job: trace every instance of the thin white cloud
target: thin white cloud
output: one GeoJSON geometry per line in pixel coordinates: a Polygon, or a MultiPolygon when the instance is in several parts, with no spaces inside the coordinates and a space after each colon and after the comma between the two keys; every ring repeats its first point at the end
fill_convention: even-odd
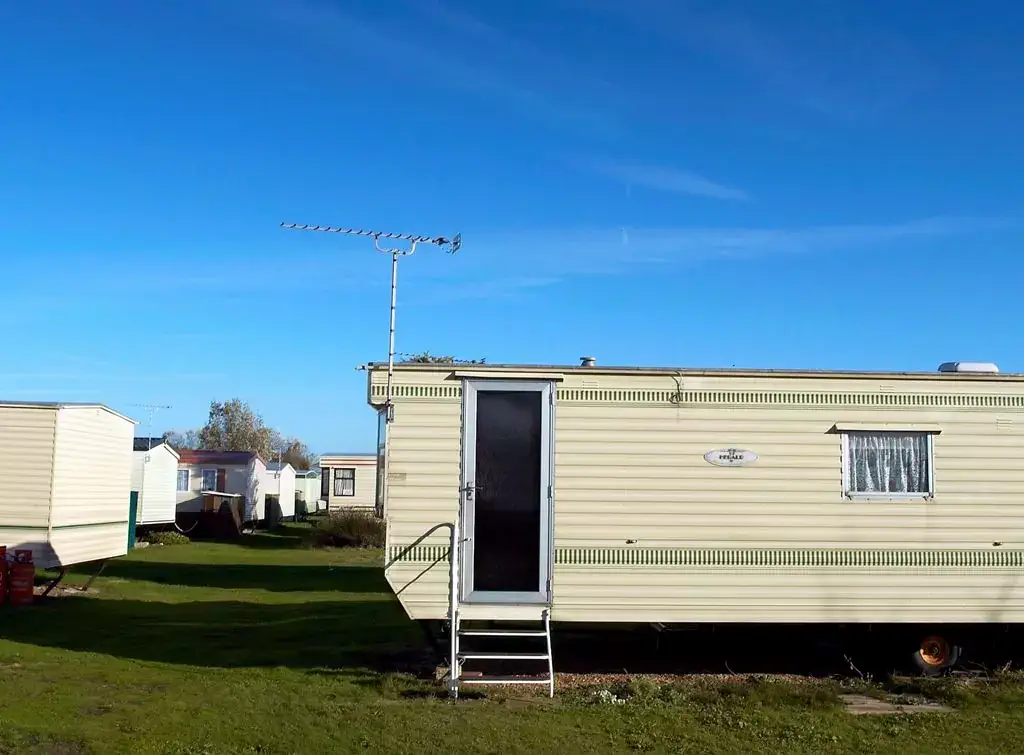
{"type": "Polygon", "coordinates": [[[639,186],[660,191],[687,194],[725,200],[745,200],[749,198],[744,190],[723,185],[695,173],[667,166],[644,165],[602,160],[586,161],[584,166],[597,173],[623,182],[628,186],[639,186]]]}
{"type": "Polygon", "coordinates": [[[143,373],[100,373],[83,370],[81,371],[21,372],[0,372],[0,381],[21,381],[38,380],[80,382],[145,382],[156,383],[219,379],[227,376],[223,373],[185,373],[165,372],[143,373]]]}
{"type": "MultiPolygon", "coordinates": [[[[129,267],[120,258],[96,255],[84,261],[74,260],[62,265],[54,262],[50,280],[55,287],[72,286],[75,293],[66,297],[49,299],[13,297],[18,309],[47,317],[54,311],[80,307],[83,302],[107,303],[112,293],[133,292],[134,296],[174,295],[216,295],[222,303],[228,299],[263,294],[311,294],[315,292],[379,288],[387,285],[387,268],[379,264],[379,256],[359,247],[339,253],[336,248],[318,253],[309,241],[295,237],[293,251],[283,259],[253,256],[244,260],[234,255],[234,250],[210,250],[210,262],[196,272],[183,271],[180,264],[170,264],[166,260],[175,258],[175,253],[164,251],[142,255],[142,261],[129,267]]],[[[0,313],[9,307],[0,305],[0,313]]]]}
{"type": "Polygon", "coordinates": [[[620,88],[586,68],[551,50],[528,41],[462,10],[457,10],[439,0],[405,0],[432,21],[444,26],[457,37],[462,48],[470,48],[474,59],[485,55],[492,64],[499,58],[507,63],[508,67],[524,79],[535,78],[539,69],[545,81],[561,88],[576,90],[584,89],[599,97],[606,105],[611,101],[621,106],[623,93],[620,88]]]}
{"type": "Polygon", "coordinates": [[[846,14],[836,14],[825,4],[808,10],[795,25],[790,18],[782,19],[770,4],[743,7],[725,0],[716,4],[683,3],[672,0],[563,0],[578,8],[612,15],[637,30],[664,41],[675,49],[685,49],[724,69],[742,75],[764,93],[811,112],[842,121],[855,121],[915,94],[934,82],[931,67],[908,41],[889,28],[851,24],[846,14]]]}
{"type": "Polygon", "coordinates": [[[1023,224],[1015,218],[937,217],[885,224],[826,225],[790,228],[609,228],[582,230],[480,231],[467,233],[465,246],[457,270],[422,270],[403,279],[399,293],[399,306],[422,307],[461,301],[514,300],[535,296],[546,289],[588,277],[634,275],[670,275],[678,269],[717,261],[750,260],[798,255],[857,254],[893,255],[905,250],[956,237],[970,237],[973,244],[990,243],[992,233],[1019,232],[1023,224]],[[523,276],[523,270],[533,271],[535,275],[523,276]]]}
{"type": "Polygon", "coordinates": [[[92,388],[72,388],[51,386],[51,387],[18,388],[12,389],[0,388],[0,400],[35,401],[66,400],[72,396],[95,396],[98,392],[92,388]],[[59,399],[44,398],[49,396],[59,396],[59,399]]]}
{"type": "Polygon", "coordinates": [[[716,259],[749,259],[800,254],[887,253],[938,239],[971,236],[974,243],[986,232],[1019,231],[1022,223],[1014,218],[980,218],[937,217],[887,224],[832,225],[789,228],[630,228],[625,236],[622,228],[587,230],[545,230],[467,235],[467,244],[463,262],[466,270],[483,279],[485,269],[491,276],[516,277],[512,272],[531,268],[553,278],[593,275],[612,275],[697,264],[716,259]],[[471,253],[475,247],[485,251],[475,258],[471,253]]]}
{"type": "Polygon", "coordinates": [[[428,23],[415,26],[395,22],[393,15],[359,15],[323,0],[234,0],[235,12],[272,22],[278,30],[301,35],[306,44],[316,44],[319,52],[334,56],[340,61],[355,56],[374,66],[387,67],[419,80],[426,86],[464,92],[500,104],[548,124],[598,136],[607,136],[619,132],[619,122],[606,106],[606,96],[600,106],[579,91],[579,86],[553,85],[547,77],[525,75],[525,67],[496,61],[494,36],[503,34],[471,17],[456,14],[437,4],[420,6],[427,13],[428,23]],[[459,26],[469,34],[457,37],[450,32],[453,25],[459,26]]]}
{"type": "Polygon", "coordinates": [[[423,306],[460,301],[505,300],[516,299],[534,290],[557,285],[561,280],[556,277],[509,277],[500,279],[486,280],[477,279],[447,282],[443,281],[420,281],[415,285],[414,292],[405,303],[411,306],[423,306]]]}

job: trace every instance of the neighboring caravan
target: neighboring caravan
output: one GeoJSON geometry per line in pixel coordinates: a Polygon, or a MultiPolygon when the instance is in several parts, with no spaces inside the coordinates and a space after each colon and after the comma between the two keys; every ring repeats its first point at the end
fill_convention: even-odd
{"type": "MultiPolygon", "coordinates": [[[[937,373],[863,373],[621,368],[601,368],[588,359],[582,367],[398,365],[395,370],[387,481],[387,579],[412,619],[450,618],[450,525],[460,524],[454,606],[460,619],[552,620],[556,622],[899,624],[922,638],[917,658],[924,668],[941,668],[954,662],[957,624],[1024,623],[1024,376],[993,373],[993,365],[946,365],[937,373]]],[[[369,401],[378,410],[386,403],[386,368],[369,366],[369,401]]]]}
{"type": "Polygon", "coordinates": [[[296,486],[296,477],[294,468],[288,463],[272,462],[267,465],[264,474],[263,490],[265,495],[267,514],[266,518],[274,523],[293,520],[295,516],[296,486]],[[271,513],[271,506],[275,506],[275,511],[271,513]]]}
{"type": "Polygon", "coordinates": [[[375,454],[333,453],[320,456],[321,484],[321,496],[327,503],[329,511],[348,509],[374,510],[376,502],[377,476],[377,458],[375,454]]]}
{"type": "Polygon", "coordinates": [[[124,555],[128,549],[134,421],[104,406],[91,404],[0,402],[0,543],[9,549],[32,549],[34,561],[39,568],[62,567],[124,555]]]}
{"type": "MultiPolygon", "coordinates": [[[[314,514],[320,510],[321,488],[320,474],[315,470],[297,470],[296,475],[296,481],[297,501],[301,500],[305,506],[305,513],[314,514]]],[[[322,506],[326,506],[325,500],[322,506]]]]}
{"type": "Polygon", "coordinates": [[[179,454],[161,438],[134,438],[134,445],[131,490],[138,493],[138,503],[135,525],[140,526],[170,524],[175,521],[176,507],[176,489],[178,476],[179,454]]]}
{"type": "Polygon", "coordinates": [[[214,491],[242,496],[245,501],[244,521],[250,524],[265,520],[265,492],[263,488],[267,468],[265,462],[255,453],[200,450],[181,450],[180,455],[176,496],[178,513],[195,513],[203,510],[203,491],[214,491]]]}

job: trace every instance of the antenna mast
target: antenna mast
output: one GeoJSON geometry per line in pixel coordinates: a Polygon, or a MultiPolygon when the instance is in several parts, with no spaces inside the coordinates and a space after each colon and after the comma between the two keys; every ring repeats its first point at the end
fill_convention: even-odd
{"type": "Polygon", "coordinates": [[[156,413],[162,409],[171,409],[172,407],[168,405],[136,404],[129,404],[131,406],[147,410],[147,450],[152,450],[152,435],[153,419],[156,413]]]}
{"type": "Polygon", "coordinates": [[[369,230],[316,225],[281,223],[281,227],[286,229],[322,232],[339,234],[365,236],[373,239],[375,250],[383,254],[390,254],[392,258],[391,273],[391,284],[388,367],[385,407],[385,422],[390,423],[393,418],[393,408],[392,404],[395,348],[395,330],[397,295],[398,258],[411,255],[415,252],[417,245],[422,243],[437,246],[451,254],[457,253],[462,246],[461,233],[450,239],[442,236],[432,237],[369,230]],[[404,248],[382,246],[382,239],[387,241],[396,240],[408,242],[408,246],[404,248]]]}

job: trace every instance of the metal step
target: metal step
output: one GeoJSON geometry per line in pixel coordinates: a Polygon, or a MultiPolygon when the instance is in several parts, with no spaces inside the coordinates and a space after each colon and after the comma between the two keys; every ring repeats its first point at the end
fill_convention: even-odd
{"type": "Polygon", "coordinates": [[[460,684],[478,684],[482,685],[489,684],[501,685],[522,684],[543,684],[547,685],[551,683],[551,679],[548,677],[541,678],[537,677],[506,677],[494,676],[492,677],[463,677],[458,680],[460,684]]]}
{"type": "Polygon", "coordinates": [[[549,656],[545,653],[503,652],[499,652],[469,651],[470,652],[459,652],[458,657],[465,660],[548,660],[549,656]]]}
{"type": "Polygon", "coordinates": [[[486,629],[481,630],[473,629],[459,630],[459,637],[476,636],[507,637],[535,637],[542,638],[547,636],[544,630],[486,629]]]}

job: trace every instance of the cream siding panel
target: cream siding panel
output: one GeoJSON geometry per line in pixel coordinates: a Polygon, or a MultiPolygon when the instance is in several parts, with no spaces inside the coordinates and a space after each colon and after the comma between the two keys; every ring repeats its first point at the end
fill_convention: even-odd
{"type": "Polygon", "coordinates": [[[56,557],[56,563],[67,565],[107,559],[116,556],[124,555],[127,551],[127,534],[126,523],[113,523],[94,526],[77,526],[54,529],[51,540],[52,547],[56,557]]]}
{"type": "MultiPolygon", "coordinates": [[[[0,407],[0,527],[43,527],[43,541],[49,517],[54,450],[54,436],[57,412],[55,408],[0,407]]],[[[25,537],[24,534],[13,534],[8,537],[25,537]]],[[[1,541],[12,548],[14,543],[1,541]]]]}
{"type": "MultiPolygon", "coordinates": [[[[461,403],[453,402],[433,404],[412,402],[396,407],[395,420],[390,427],[390,446],[387,525],[388,544],[409,544],[439,522],[452,522],[457,514],[460,482],[461,458],[461,403]],[[422,461],[425,453],[427,461],[422,461]]],[[[449,531],[439,531],[430,536],[423,544],[440,543],[447,546],[449,531]]]]}
{"type": "Polygon", "coordinates": [[[176,485],[176,512],[189,513],[202,511],[202,499],[199,493],[202,488],[202,472],[203,466],[190,464],[179,463],[178,469],[189,471],[189,483],[187,491],[178,491],[176,485]]]}
{"type": "Polygon", "coordinates": [[[46,527],[22,527],[0,526],[0,545],[5,545],[10,552],[16,549],[27,549],[32,551],[33,562],[40,568],[51,568],[60,565],[49,541],[46,527]]]}
{"type": "Polygon", "coordinates": [[[281,517],[295,517],[295,498],[296,482],[294,468],[286,464],[282,469],[277,472],[267,468],[262,475],[262,491],[264,496],[269,495],[278,496],[281,517]]]}
{"type": "Polygon", "coordinates": [[[131,491],[139,493],[140,507],[141,508],[142,489],[145,477],[144,472],[146,451],[134,451],[133,454],[131,475],[130,478],[130,487],[131,491]]]}
{"type": "Polygon", "coordinates": [[[321,474],[330,469],[329,495],[327,501],[329,510],[354,509],[373,510],[376,502],[377,466],[376,456],[322,456],[320,460],[321,474]],[[355,468],[355,496],[338,496],[334,494],[334,481],[333,472],[334,468],[355,468]]]}
{"type": "MultiPolygon", "coordinates": [[[[90,406],[63,406],[58,413],[53,490],[53,511],[51,524],[54,528],[82,525],[121,524],[125,538],[130,504],[133,423],[104,409],[90,406]]],[[[120,546],[122,554],[127,543],[123,541],[120,546]]]]}
{"type": "MultiPolygon", "coordinates": [[[[396,407],[395,419],[389,428],[389,444],[390,448],[386,537],[389,559],[396,548],[410,545],[440,523],[452,523],[457,515],[461,464],[461,404],[457,401],[437,404],[409,403],[396,407]]],[[[450,528],[442,527],[417,544],[434,550],[428,563],[397,563],[387,570],[388,578],[411,619],[444,618],[448,609],[448,588],[450,576],[447,552],[450,541],[450,528]]]]}
{"type": "MultiPolygon", "coordinates": [[[[853,622],[1024,621],[1024,509],[1024,380],[1008,377],[799,375],[711,375],[557,370],[564,375],[555,412],[555,554],[553,619],[562,621],[853,622]],[[843,494],[842,435],[831,431],[836,423],[921,423],[941,428],[933,438],[935,488],[932,500],[847,500],[843,494]],[[702,455],[715,448],[746,448],[760,455],[752,467],[722,468],[707,464],[702,455]]],[[[454,520],[458,504],[461,408],[459,383],[448,380],[449,368],[397,370],[388,498],[388,578],[411,617],[443,618],[448,608],[448,530],[444,526],[417,543],[433,527],[454,520]],[[395,557],[416,542],[405,561],[395,557]]],[[[381,402],[383,374],[370,374],[371,400],[381,402]]]]}
{"type": "Polygon", "coordinates": [[[880,571],[861,573],[842,571],[801,574],[788,570],[779,572],[694,570],[659,574],[651,570],[639,574],[627,570],[560,569],[557,574],[556,599],[552,609],[553,621],[657,622],[878,623],[927,622],[1014,623],[1024,620],[1018,575],[1013,570],[961,573],[940,570],[902,574],[880,571]]]}
{"type": "Polygon", "coordinates": [[[321,482],[320,478],[305,477],[296,477],[296,489],[306,505],[306,509],[308,513],[315,513],[318,509],[317,504],[321,497],[321,482]]]}
{"type": "Polygon", "coordinates": [[[171,523],[175,521],[178,457],[168,446],[161,444],[148,451],[134,451],[131,489],[139,493],[137,525],[149,525],[171,523]],[[149,462],[145,461],[148,454],[149,462]]]}
{"type": "Polygon", "coordinates": [[[57,416],[53,494],[50,541],[59,562],[64,565],[119,556],[127,552],[128,524],[133,456],[132,443],[134,423],[103,408],[91,406],[62,406],[57,416]]]}
{"type": "Polygon", "coordinates": [[[279,495],[280,486],[278,477],[272,471],[268,470],[264,474],[262,484],[265,495],[279,495]]]}
{"type": "Polygon", "coordinates": [[[283,517],[295,517],[295,494],[296,488],[295,471],[290,465],[284,467],[281,471],[281,475],[278,481],[279,497],[281,509],[281,513],[283,517]]]}

